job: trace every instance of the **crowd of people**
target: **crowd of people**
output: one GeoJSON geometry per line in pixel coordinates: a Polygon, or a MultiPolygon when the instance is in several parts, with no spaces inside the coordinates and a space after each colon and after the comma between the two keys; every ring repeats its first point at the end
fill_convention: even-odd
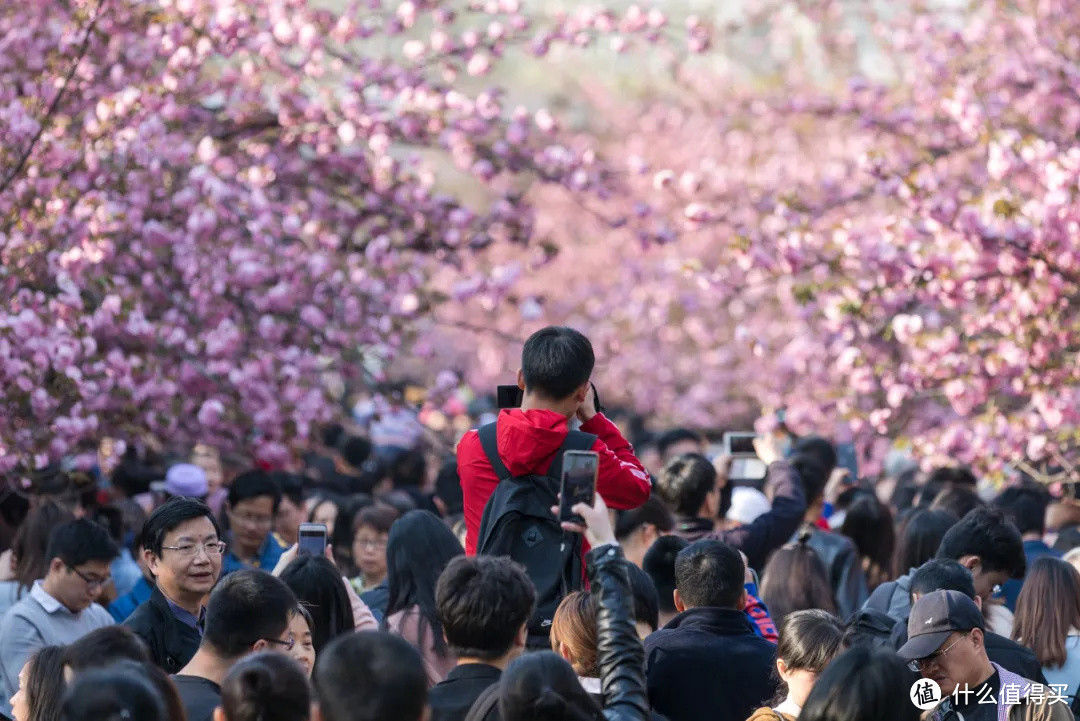
{"type": "Polygon", "coordinates": [[[1080,485],[1048,489],[1028,478],[997,488],[959,467],[922,472],[912,461],[896,464],[886,478],[864,478],[838,461],[837,447],[824,437],[760,436],[753,443],[767,474],[762,482],[732,478],[730,458],[712,453],[706,436],[684,428],[651,435],[603,410],[591,381],[595,360],[589,340],[574,330],[553,326],[531,336],[522,350],[520,407],[481,410],[449,448],[427,431],[401,399],[364,406],[354,419],[322,429],[318,444],[288,469],[263,468],[204,446],[176,454],[142,441],[101,444],[97,467],[85,472],[60,463],[18,484],[9,478],[0,497],[0,716],[17,721],[624,721],[843,721],[986,720],[1069,721],[1080,715],[1080,485]],[[573,506],[574,519],[559,520],[559,474],[567,450],[592,451],[598,459],[594,501],[573,506]],[[326,526],[325,552],[300,549],[301,523],[326,526]]]}

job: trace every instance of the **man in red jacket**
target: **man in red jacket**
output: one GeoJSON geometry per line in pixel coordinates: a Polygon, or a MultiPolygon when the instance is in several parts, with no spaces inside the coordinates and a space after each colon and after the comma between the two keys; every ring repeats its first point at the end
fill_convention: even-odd
{"type": "MultiPolygon", "coordinates": [[[[595,362],[592,346],[584,335],[570,328],[552,326],[538,331],[525,342],[522,355],[522,366],[518,373],[518,385],[524,392],[521,408],[501,410],[498,418],[497,441],[499,456],[510,473],[515,476],[545,473],[568,435],[570,419],[576,417],[582,422],[580,430],[598,436],[591,449],[599,454],[597,491],[611,509],[631,509],[639,506],[649,497],[651,486],[647,472],[615,425],[596,410],[596,399],[590,381],[595,362]]],[[[474,556],[484,508],[499,481],[482,448],[478,433],[474,430],[462,437],[457,450],[457,461],[463,495],[466,526],[466,553],[474,556]]]]}

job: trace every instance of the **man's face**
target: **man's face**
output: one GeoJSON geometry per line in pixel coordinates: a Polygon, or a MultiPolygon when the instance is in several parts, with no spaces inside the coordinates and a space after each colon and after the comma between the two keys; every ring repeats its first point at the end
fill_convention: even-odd
{"type": "Polygon", "coordinates": [[[146,553],[150,570],[155,574],[159,586],[165,595],[176,600],[182,597],[203,596],[210,592],[220,575],[222,560],[222,554],[207,551],[206,544],[220,541],[210,518],[202,517],[183,522],[164,536],[163,548],[159,557],[150,552],[146,553]]]}
{"type": "Polygon", "coordinates": [[[254,552],[261,547],[272,527],[274,518],[273,500],[272,496],[259,496],[239,501],[230,511],[230,519],[233,532],[233,541],[247,551],[254,552]]]}
{"type": "Polygon", "coordinates": [[[280,536],[287,542],[291,544],[296,542],[298,537],[298,528],[302,518],[301,508],[297,507],[288,497],[283,497],[279,505],[275,521],[275,529],[280,536]]]}
{"type": "Polygon", "coordinates": [[[985,679],[974,678],[982,667],[979,656],[982,639],[981,631],[977,629],[967,632],[953,632],[932,656],[920,662],[920,671],[923,677],[933,680],[940,686],[943,696],[948,696],[959,686],[967,683],[969,688],[974,688],[985,679]]]}
{"type": "Polygon", "coordinates": [[[1001,586],[1008,580],[1009,576],[1008,571],[986,571],[980,561],[972,570],[974,584],[977,595],[983,600],[984,604],[991,599],[995,592],[995,587],[1001,586]]]}
{"type": "Polygon", "coordinates": [[[101,595],[103,588],[111,579],[109,562],[100,560],[89,561],[74,567],[70,567],[59,559],[54,559],[49,573],[56,573],[55,591],[57,599],[71,611],[77,613],[87,608],[101,595]]]}

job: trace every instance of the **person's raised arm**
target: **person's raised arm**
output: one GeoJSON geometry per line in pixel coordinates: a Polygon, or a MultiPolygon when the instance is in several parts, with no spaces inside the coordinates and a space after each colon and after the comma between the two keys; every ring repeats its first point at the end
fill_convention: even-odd
{"type": "Polygon", "coordinates": [[[617,426],[596,409],[595,391],[590,390],[589,395],[576,414],[582,422],[581,431],[596,435],[598,439],[592,450],[599,454],[599,465],[596,489],[610,507],[620,510],[636,509],[647,500],[651,491],[651,484],[648,473],[639,459],[635,456],[633,447],[622,435],[617,426]]]}

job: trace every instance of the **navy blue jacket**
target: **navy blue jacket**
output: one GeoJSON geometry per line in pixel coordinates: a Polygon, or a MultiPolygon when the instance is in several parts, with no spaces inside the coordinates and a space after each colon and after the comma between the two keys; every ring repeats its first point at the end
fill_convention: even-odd
{"type": "Polygon", "coordinates": [[[706,607],[690,609],[678,615],[666,626],[645,638],[647,688],[651,707],[671,721],[744,721],[758,708],[768,703],[777,691],[774,669],[776,646],[756,634],[751,623],[741,611],[706,607]]]}

